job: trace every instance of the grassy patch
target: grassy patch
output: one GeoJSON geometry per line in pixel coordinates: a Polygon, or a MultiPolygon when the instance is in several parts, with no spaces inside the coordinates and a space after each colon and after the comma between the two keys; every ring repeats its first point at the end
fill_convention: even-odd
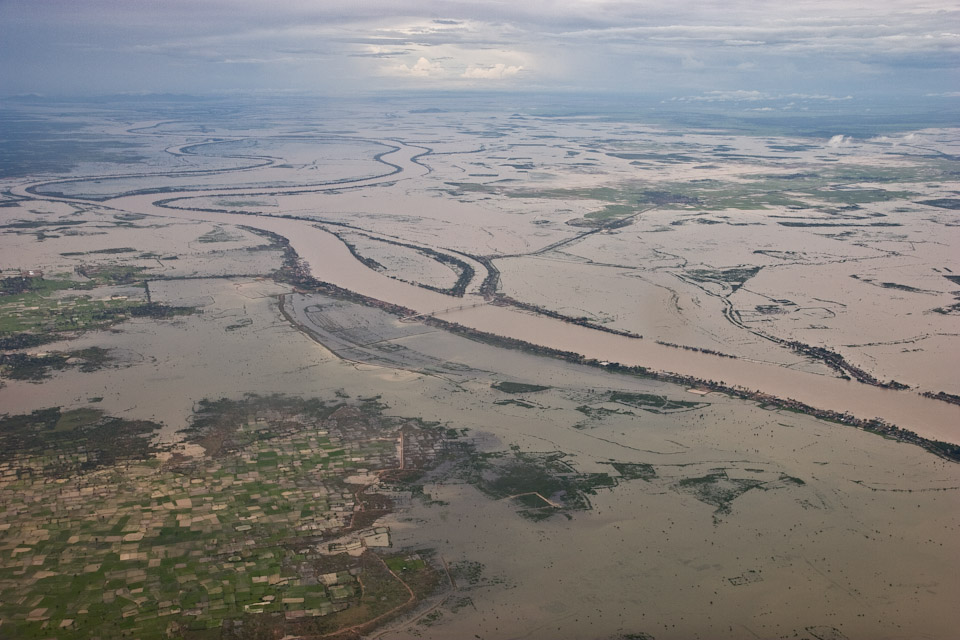
{"type": "Polygon", "coordinates": [[[19,353],[5,354],[0,354],[0,377],[17,380],[38,381],[50,378],[50,370],[61,370],[67,368],[68,355],[64,353],[47,354],[40,356],[19,353]]]}
{"type": "Polygon", "coordinates": [[[147,269],[146,267],[123,265],[83,265],[77,268],[77,273],[91,280],[98,285],[110,285],[142,283],[144,273],[147,269]]]}
{"type": "Polygon", "coordinates": [[[758,273],[762,267],[758,266],[751,266],[749,267],[737,267],[722,269],[690,269],[685,271],[686,276],[698,282],[720,284],[730,288],[731,292],[735,292],[747,281],[758,273]]]}
{"type": "Polygon", "coordinates": [[[213,243],[220,243],[240,240],[243,238],[228,232],[223,228],[218,226],[197,238],[197,242],[206,244],[213,243]]]}
{"type": "Polygon", "coordinates": [[[704,406],[709,403],[693,401],[675,400],[669,399],[665,396],[650,394],[614,391],[609,394],[610,401],[641,409],[654,413],[668,413],[694,409],[704,406]]]}
{"type": "Polygon", "coordinates": [[[389,557],[383,559],[389,568],[396,573],[407,571],[416,571],[421,570],[427,567],[425,560],[418,554],[403,554],[389,557]]]}
{"type": "Polygon", "coordinates": [[[91,347],[83,350],[67,352],[58,352],[35,355],[24,353],[0,353],[0,376],[18,380],[38,381],[48,378],[51,370],[62,370],[77,366],[81,372],[88,372],[102,369],[110,360],[109,351],[98,347],[91,347]]]}
{"type": "Polygon", "coordinates": [[[494,402],[495,405],[500,406],[517,406],[523,408],[529,409],[536,408],[536,405],[524,401],[519,399],[509,398],[511,399],[498,400],[494,402]]]}
{"type": "Polygon", "coordinates": [[[632,480],[639,479],[649,481],[657,477],[656,469],[651,465],[644,463],[634,463],[610,462],[611,466],[618,472],[623,479],[628,480],[632,480]]]}
{"type": "Polygon", "coordinates": [[[593,495],[598,489],[614,487],[616,482],[608,474],[600,473],[583,474],[577,472],[564,461],[562,453],[533,453],[514,450],[503,454],[475,454],[465,463],[463,472],[467,480],[493,499],[512,499],[520,509],[518,513],[526,517],[541,509],[547,517],[555,513],[591,509],[588,495],[593,495]]]}
{"type": "Polygon", "coordinates": [[[607,416],[616,415],[627,415],[632,416],[637,415],[632,412],[619,409],[612,409],[604,407],[585,405],[581,405],[575,408],[579,412],[592,419],[601,419],[607,416]]]}
{"type": "Polygon", "coordinates": [[[732,502],[749,490],[762,486],[764,482],[751,479],[735,479],[728,476],[725,470],[720,469],[703,476],[683,478],[675,486],[682,492],[693,495],[697,500],[716,507],[715,514],[730,514],[732,502]]]}
{"type": "Polygon", "coordinates": [[[130,420],[107,416],[98,410],[85,408],[63,411],[58,407],[33,411],[29,414],[0,416],[0,461],[8,461],[28,456],[29,462],[23,462],[23,468],[57,477],[114,464],[120,459],[145,459],[155,451],[151,438],[160,425],[148,421],[130,420]]]}
{"type": "Polygon", "coordinates": [[[550,389],[552,387],[533,384],[522,383],[506,381],[492,383],[491,387],[502,392],[513,394],[534,393],[550,389]]]}
{"type": "Polygon", "coordinates": [[[602,209],[588,213],[584,217],[588,219],[601,221],[624,217],[636,213],[636,208],[632,206],[614,204],[607,205],[602,209]]]}
{"type": "Polygon", "coordinates": [[[18,293],[0,296],[0,339],[24,344],[8,348],[21,348],[38,344],[49,340],[26,337],[32,334],[46,334],[104,328],[133,317],[165,318],[193,313],[195,309],[188,307],[172,307],[119,296],[95,297],[96,288],[101,285],[133,284],[142,282],[142,267],[110,266],[84,267],[77,270],[90,279],[84,282],[61,279],[32,278],[22,285],[17,284],[18,293]]]}

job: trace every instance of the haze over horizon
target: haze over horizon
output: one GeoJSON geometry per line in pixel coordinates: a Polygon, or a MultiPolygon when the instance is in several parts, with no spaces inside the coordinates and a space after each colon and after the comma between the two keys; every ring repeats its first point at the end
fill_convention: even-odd
{"type": "Polygon", "coordinates": [[[0,3],[2,95],[38,94],[50,96],[164,92],[193,94],[298,92],[337,96],[413,90],[566,91],[640,93],[671,96],[693,102],[760,102],[772,98],[826,103],[864,97],[960,98],[960,7],[947,1],[825,2],[694,2],[538,1],[522,3],[419,0],[398,2],[295,1],[269,5],[249,0],[215,0],[201,4],[179,0],[148,4],[113,0],[31,2],[12,0],[0,3]]]}

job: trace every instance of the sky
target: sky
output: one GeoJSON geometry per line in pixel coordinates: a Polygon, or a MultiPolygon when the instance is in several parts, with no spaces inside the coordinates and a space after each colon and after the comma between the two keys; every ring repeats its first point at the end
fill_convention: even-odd
{"type": "Polygon", "coordinates": [[[31,93],[51,96],[126,93],[232,94],[290,92],[340,96],[395,91],[559,91],[664,95],[690,102],[756,101],[794,96],[826,102],[864,96],[894,95],[960,97],[960,4],[955,0],[633,0],[275,0],[0,0],[0,97],[31,93]]]}

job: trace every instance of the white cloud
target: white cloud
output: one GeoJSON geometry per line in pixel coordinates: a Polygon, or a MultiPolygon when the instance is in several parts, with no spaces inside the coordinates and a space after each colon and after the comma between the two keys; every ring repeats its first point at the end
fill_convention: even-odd
{"type": "Polygon", "coordinates": [[[911,143],[917,141],[918,137],[915,133],[911,132],[901,137],[889,136],[879,136],[872,139],[871,142],[882,143],[889,143],[896,146],[902,143],[911,143]]]}
{"type": "Polygon", "coordinates": [[[830,138],[826,146],[829,148],[839,148],[848,146],[852,143],[852,139],[848,136],[839,134],[830,138]]]}
{"type": "Polygon", "coordinates": [[[681,68],[687,70],[697,70],[705,68],[705,63],[701,60],[688,53],[681,58],[681,68]]]}
{"type": "Polygon", "coordinates": [[[444,66],[437,62],[432,62],[424,57],[420,57],[416,63],[411,66],[405,64],[391,65],[383,68],[384,73],[388,75],[416,77],[423,77],[438,76],[444,74],[444,66]]]}
{"type": "Polygon", "coordinates": [[[473,66],[464,71],[461,77],[471,79],[492,79],[497,80],[516,75],[523,70],[523,66],[507,65],[503,63],[498,63],[494,65],[485,67],[473,66]]]}
{"type": "MultiPolygon", "coordinates": [[[[68,91],[84,87],[95,70],[101,86],[119,90],[134,89],[204,91],[220,86],[328,90],[380,88],[386,75],[401,80],[456,82],[462,85],[530,78],[530,90],[549,88],[639,90],[656,86],[665,93],[699,92],[748,86],[783,95],[793,91],[821,94],[855,91],[920,97],[934,91],[951,98],[960,51],[960,8],[955,0],[792,0],[788,3],[757,0],[529,0],[525,2],[446,0],[293,0],[268,4],[257,0],[165,0],[159,3],[124,0],[0,0],[0,24],[8,26],[0,45],[0,93],[68,91]]],[[[704,95],[697,100],[721,101],[704,95]]]]}

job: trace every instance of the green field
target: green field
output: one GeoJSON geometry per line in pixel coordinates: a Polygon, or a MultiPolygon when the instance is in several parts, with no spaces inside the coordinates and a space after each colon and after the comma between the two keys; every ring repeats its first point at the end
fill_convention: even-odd
{"type": "Polygon", "coordinates": [[[389,505],[361,494],[342,480],[358,466],[375,469],[395,466],[395,439],[382,437],[400,424],[380,418],[369,402],[358,408],[272,396],[204,403],[190,438],[202,443],[220,423],[215,418],[217,407],[242,420],[214,457],[158,461],[149,437],[158,425],[123,421],[89,408],[66,411],[51,409],[2,419],[3,452],[0,462],[0,513],[18,513],[0,528],[0,637],[73,639],[95,637],[220,637],[221,629],[243,627],[251,613],[296,615],[264,618],[274,627],[329,632],[379,616],[408,603],[407,578],[421,590],[436,582],[433,571],[417,553],[387,557],[387,565],[367,551],[359,557],[321,551],[321,534],[352,531],[354,506],[366,501],[368,514],[389,505]],[[390,570],[406,576],[403,583],[390,570]]]}

